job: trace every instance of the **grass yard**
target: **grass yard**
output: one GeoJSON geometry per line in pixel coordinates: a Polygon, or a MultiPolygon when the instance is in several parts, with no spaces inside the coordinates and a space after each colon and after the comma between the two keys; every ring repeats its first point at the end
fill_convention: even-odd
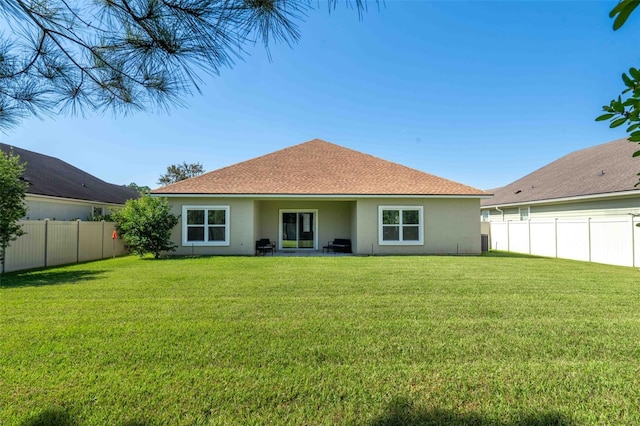
{"type": "Polygon", "coordinates": [[[317,424],[398,425],[545,425],[640,424],[640,270],[562,260],[521,257],[495,253],[480,257],[225,257],[146,260],[130,257],[5,276],[0,287],[0,424],[4,425],[317,424]]]}

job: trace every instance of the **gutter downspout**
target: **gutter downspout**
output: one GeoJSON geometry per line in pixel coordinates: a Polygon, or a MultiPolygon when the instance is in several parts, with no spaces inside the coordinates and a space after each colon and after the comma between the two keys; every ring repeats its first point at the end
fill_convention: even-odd
{"type": "Polygon", "coordinates": [[[497,211],[501,213],[502,217],[502,221],[504,221],[504,211],[500,209],[500,208],[496,206],[497,207],[494,207],[497,211]]]}

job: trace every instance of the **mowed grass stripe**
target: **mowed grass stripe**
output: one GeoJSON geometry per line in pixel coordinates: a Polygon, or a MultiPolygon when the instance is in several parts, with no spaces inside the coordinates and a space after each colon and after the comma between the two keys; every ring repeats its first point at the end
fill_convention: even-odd
{"type": "Polygon", "coordinates": [[[637,269],[494,253],[483,257],[392,257],[252,258],[226,257],[150,260],[127,257],[54,269],[5,275],[0,288],[0,387],[0,424],[36,424],[43,421],[66,424],[389,424],[640,424],[640,273],[637,269]]]}

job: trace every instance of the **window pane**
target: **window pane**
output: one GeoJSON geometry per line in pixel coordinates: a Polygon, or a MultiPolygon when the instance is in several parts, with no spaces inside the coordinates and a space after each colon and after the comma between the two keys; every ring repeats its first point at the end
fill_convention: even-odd
{"type": "Polygon", "coordinates": [[[403,210],[403,224],[415,224],[415,225],[419,224],[419,211],[417,210],[403,210]]]}
{"type": "Polygon", "coordinates": [[[403,241],[418,241],[419,239],[419,226],[404,226],[403,229],[403,241]]]}
{"type": "Polygon", "coordinates": [[[225,241],[225,227],[223,226],[216,226],[214,227],[209,227],[209,232],[208,238],[209,236],[209,241],[225,241]]]}
{"type": "Polygon", "coordinates": [[[188,227],[187,230],[187,241],[204,241],[204,227],[188,227]]]}
{"type": "Polygon", "coordinates": [[[224,225],[226,222],[226,211],[224,210],[209,210],[208,213],[208,224],[213,225],[224,225]]]}
{"type": "Polygon", "coordinates": [[[400,213],[399,210],[383,210],[382,214],[383,218],[383,223],[384,225],[395,224],[399,224],[400,213]]]}
{"type": "Polygon", "coordinates": [[[383,240],[386,241],[399,241],[399,226],[383,226],[383,240]]]}
{"type": "Polygon", "coordinates": [[[204,224],[204,210],[188,210],[187,213],[187,224],[191,225],[192,224],[204,224]]]}

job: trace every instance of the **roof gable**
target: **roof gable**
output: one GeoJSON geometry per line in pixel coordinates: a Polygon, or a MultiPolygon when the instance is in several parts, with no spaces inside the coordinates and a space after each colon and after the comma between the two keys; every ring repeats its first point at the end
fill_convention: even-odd
{"type": "Polygon", "coordinates": [[[488,195],[484,191],[368,155],[321,140],[315,139],[310,141],[227,167],[213,171],[154,190],[154,194],[230,194],[275,195],[463,195],[477,196],[488,195]]]}
{"type": "Polygon", "coordinates": [[[123,204],[129,199],[138,198],[139,194],[133,189],[105,182],[59,159],[27,150],[0,143],[0,150],[8,153],[12,150],[26,165],[23,177],[29,184],[26,194],[40,195],[113,204],[123,204]]]}
{"type": "Polygon", "coordinates": [[[633,153],[638,149],[638,145],[630,142],[626,139],[620,139],[611,142],[573,152],[503,187],[493,190],[494,197],[483,201],[481,206],[488,206],[526,203],[574,197],[591,196],[637,190],[634,186],[638,180],[637,174],[640,169],[640,161],[632,157],[633,153]]]}

